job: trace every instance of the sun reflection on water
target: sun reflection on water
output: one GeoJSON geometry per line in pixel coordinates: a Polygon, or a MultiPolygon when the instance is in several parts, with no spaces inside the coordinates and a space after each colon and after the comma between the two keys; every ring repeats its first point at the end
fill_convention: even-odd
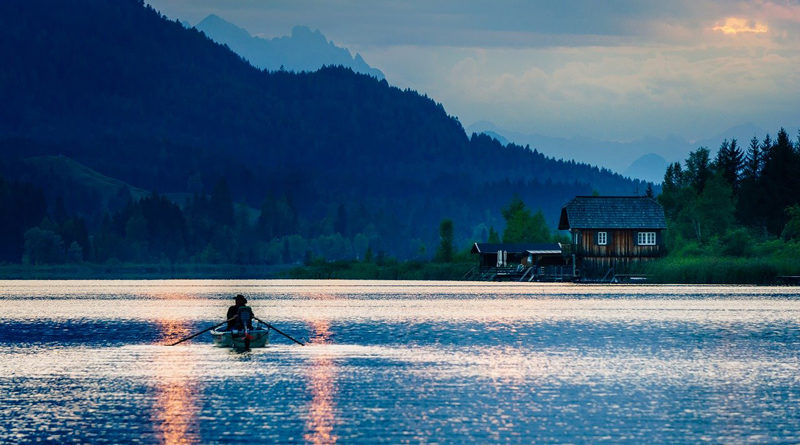
{"type": "MultiPolygon", "coordinates": [[[[157,436],[161,443],[168,445],[198,443],[197,420],[198,403],[196,395],[197,388],[193,378],[193,361],[190,348],[173,347],[165,347],[162,353],[155,355],[153,364],[155,383],[155,401],[152,413],[152,418],[157,436]]],[[[172,320],[158,320],[157,325],[162,333],[162,337],[166,343],[192,334],[188,322],[172,320]]]]}
{"type": "MultiPolygon", "coordinates": [[[[337,443],[337,437],[333,432],[333,428],[336,421],[335,416],[336,408],[334,398],[336,391],[336,365],[329,355],[322,350],[320,354],[312,356],[309,369],[309,385],[312,398],[308,408],[308,418],[306,422],[306,432],[303,436],[307,443],[316,444],[333,444],[337,443]]],[[[314,345],[326,345],[331,343],[330,321],[322,319],[308,319],[311,330],[311,338],[309,344],[314,345]]],[[[334,298],[317,296],[316,298],[334,298]]]]}

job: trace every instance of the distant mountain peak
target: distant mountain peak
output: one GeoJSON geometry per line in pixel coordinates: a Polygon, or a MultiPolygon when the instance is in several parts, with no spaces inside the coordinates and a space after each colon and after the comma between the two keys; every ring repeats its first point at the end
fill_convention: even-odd
{"type": "Polygon", "coordinates": [[[309,26],[297,25],[292,28],[290,35],[268,39],[253,36],[246,30],[216,15],[211,14],[194,26],[216,42],[224,44],[258,68],[274,71],[281,69],[298,72],[307,71],[315,71],[322,67],[331,65],[348,67],[356,72],[373,76],[381,80],[385,77],[381,71],[368,65],[358,53],[354,57],[347,48],[337,46],[318,29],[312,30],[309,26]]]}
{"type": "Polygon", "coordinates": [[[302,25],[297,25],[292,28],[291,37],[294,38],[303,39],[307,41],[314,41],[319,42],[330,43],[324,35],[317,29],[312,31],[309,27],[302,25]]]}
{"type": "Polygon", "coordinates": [[[623,171],[622,175],[632,178],[636,178],[657,184],[662,182],[668,163],[666,159],[659,155],[654,153],[649,153],[640,157],[631,163],[629,167],[623,171]]]}

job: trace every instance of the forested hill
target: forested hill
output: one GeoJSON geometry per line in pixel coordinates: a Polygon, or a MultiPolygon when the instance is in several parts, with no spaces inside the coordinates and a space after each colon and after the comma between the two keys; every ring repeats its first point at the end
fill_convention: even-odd
{"type": "Polygon", "coordinates": [[[457,239],[467,239],[481,223],[500,225],[499,210],[516,193],[532,208],[543,208],[552,222],[559,206],[577,193],[630,194],[647,186],[587,165],[553,160],[527,148],[500,144],[487,136],[467,136],[459,122],[430,98],[342,68],[326,68],[314,73],[263,72],[195,29],[186,29],[136,0],[9,0],[0,2],[0,56],[5,62],[0,74],[0,139],[6,175],[13,175],[22,158],[51,155],[64,155],[106,176],[140,188],[165,192],[209,193],[224,177],[235,200],[257,208],[270,208],[270,200],[290,205],[296,234],[308,237],[334,231],[346,237],[367,232],[378,248],[402,256],[410,254],[410,239],[435,243],[437,222],[446,217],[456,221],[457,239]],[[313,223],[334,213],[347,221],[338,227],[325,228],[313,223]]]}

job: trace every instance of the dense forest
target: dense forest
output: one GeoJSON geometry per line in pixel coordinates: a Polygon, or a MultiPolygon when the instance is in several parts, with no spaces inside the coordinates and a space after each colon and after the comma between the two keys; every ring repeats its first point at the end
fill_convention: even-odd
{"type": "Polygon", "coordinates": [[[800,132],[795,143],[782,127],[774,140],[768,134],[761,140],[755,137],[743,148],[736,139],[723,141],[715,156],[704,146],[689,154],[684,164],[674,163],[667,168],[659,201],[664,207],[668,222],[667,241],[670,256],[652,269],[660,281],[681,282],[771,282],[778,275],[800,274],[797,259],[800,255],[800,142],[800,132]]]}
{"type": "MultiPolygon", "coordinates": [[[[110,264],[128,263],[205,264],[284,264],[355,260],[378,265],[396,260],[382,251],[373,252],[376,233],[359,233],[350,238],[346,237],[348,220],[343,210],[321,224],[330,232],[308,239],[296,234],[297,216],[286,201],[268,201],[254,220],[238,212],[225,181],[218,182],[208,197],[199,194],[191,197],[182,208],[157,192],[136,200],[130,197],[120,209],[105,216],[100,226],[91,233],[85,219],[68,215],[61,201],[57,202],[52,212],[48,212],[43,192],[31,184],[10,182],[0,178],[0,232],[3,238],[0,262],[22,262],[29,265],[38,265],[88,262],[110,264]]],[[[502,242],[540,242],[561,240],[558,234],[551,232],[541,211],[531,212],[518,196],[500,210],[505,221],[502,242]]],[[[465,260],[465,250],[454,241],[454,221],[445,218],[438,227],[438,244],[433,245],[429,253],[421,243],[415,260],[448,263],[465,260]]],[[[501,242],[500,234],[491,226],[478,235],[481,241],[501,242]]]]}
{"type": "Polygon", "coordinates": [[[38,189],[36,201],[46,206],[12,225],[16,244],[5,253],[4,261],[22,262],[25,232],[34,226],[42,230],[29,236],[62,245],[63,254],[44,257],[101,261],[297,262],[310,255],[333,259],[362,257],[367,250],[403,258],[430,258],[438,242],[438,226],[443,219],[456,220],[454,237],[458,245],[487,238],[490,228],[503,229],[502,205],[517,195],[531,208],[542,209],[548,223],[554,225],[561,205],[573,196],[593,192],[626,195],[644,191],[647,185],[586,164],[548,158],[528,147],[504,145],[485,135],[466,135],[460,123],[431,98],[340,67],[327,67],[313,73],[268,72],[254,68],[224,46],[214,43],[197,29],[187,29],[137,0],[13,1],[0,2],[0,57],[8,62],[0,72],[0,170],[11,197],[24,187],[38,189]],[[232,216],[217,214],[222,201],[233,208],[232,216]]]}

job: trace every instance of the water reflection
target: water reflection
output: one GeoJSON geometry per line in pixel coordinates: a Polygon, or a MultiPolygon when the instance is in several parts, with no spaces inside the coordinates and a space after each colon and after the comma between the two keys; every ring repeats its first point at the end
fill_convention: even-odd
{"type": "MultiPolygon", "coordinates": [[[[152,418],[157,436],[162,443],[167,445],[197,443],[198,439],[197,417],[198,403],[196,396],[197,389],[192,377],[194,360],[191,353],[192,349],[184,347],[164,347],[160,353],[155,355],[153,364],[155,384],[155,401],[152,413],[152,418]]],[[[165,343],[171,342],[191,334],[190,326],[187,322],[174,320],[158,320],[157,323],[165,343]]]]}
{"type": "MultiPolygon", "coordinates": [[[[336,391],[336,365],[324,348],[312,357],[309,369],[309,384],[312,397],[308,410],[308,418],[306,422],[306,432],[304,436],[307,443],[318,444],[333,444],[337,443],[337,437],[333,432],[336,408],[334,398],[336,391]]],[[[308,320],[311,330],[311,338],[309,344],[314,345],[325,345],[331,343],[330,321],[321,319],[308,320]]]]}
{"type": "Polygon", "coordinates": [[[513,286],[370,283],[297,282],[295,287],[272,282],[87,283],[56,288],[49,283],[0,283],[0,413],[0,443],[54,442],[167,443],[479,443],[702,443],[800,443],[800,289],[773,288],[513,286]],[[208,316],[223,314],[233,292],[252,294],[259,312],[301,339],[311,332],[311,345],[302,348],[277,337],[274,345],[245,355],[208,347],[208,335],[175,347],[162,346],[212,324],[208,316]]]}

